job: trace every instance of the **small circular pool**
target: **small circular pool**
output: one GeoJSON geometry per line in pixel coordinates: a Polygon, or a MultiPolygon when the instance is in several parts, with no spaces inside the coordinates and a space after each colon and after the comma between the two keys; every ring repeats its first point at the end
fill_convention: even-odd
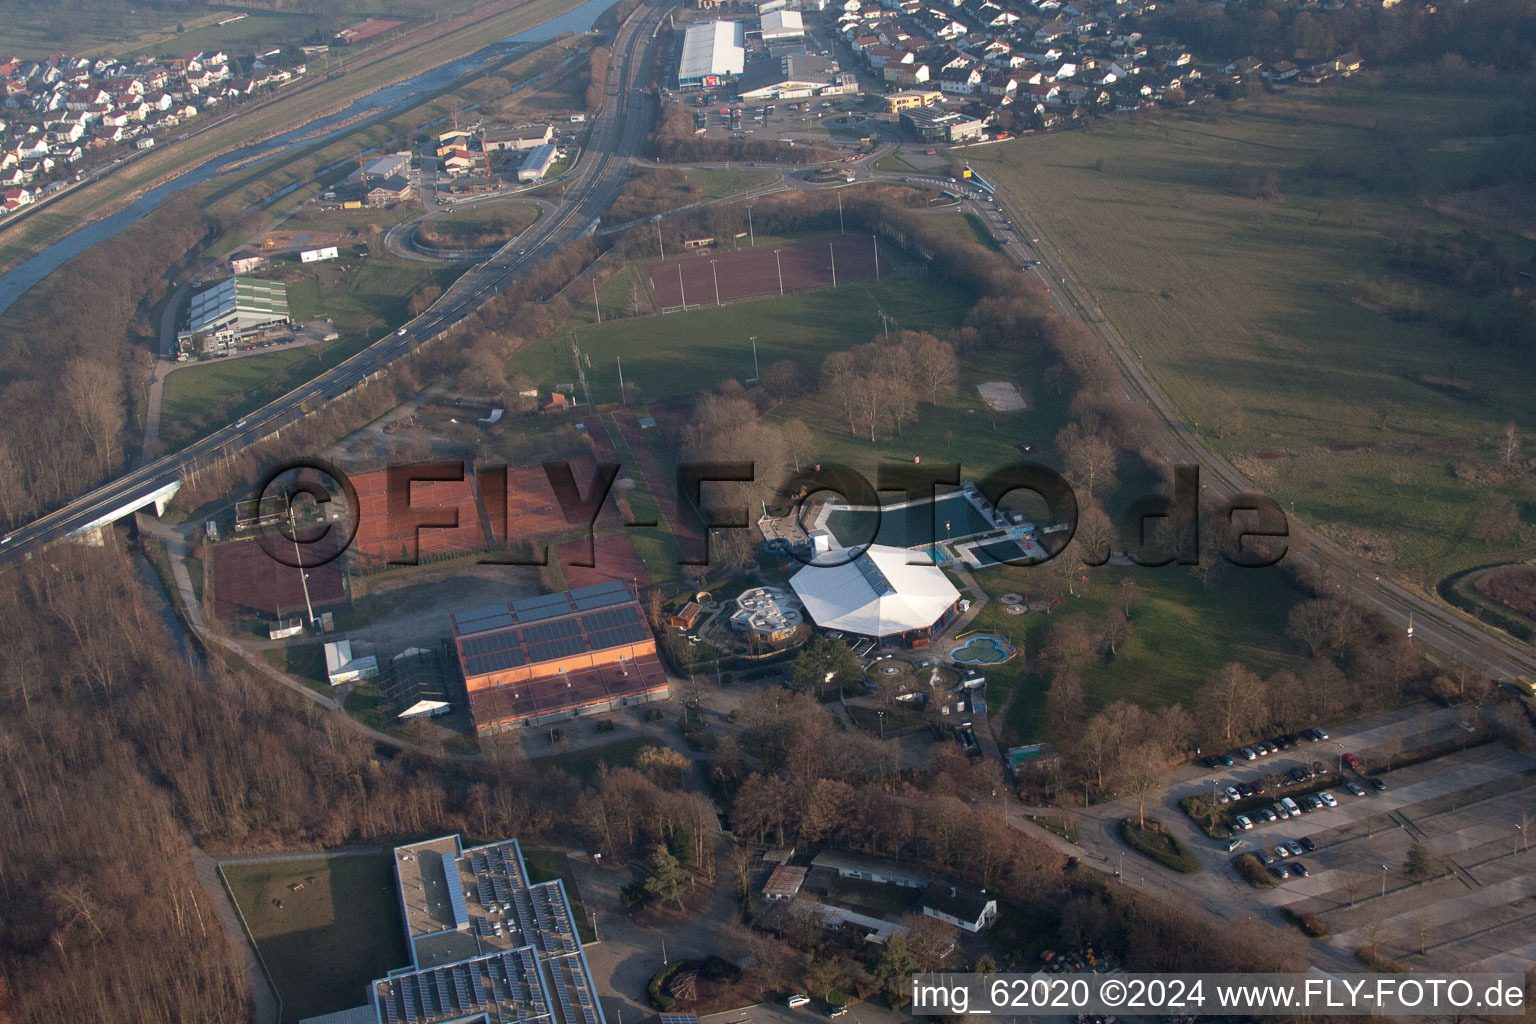
{"type": "Polygon", "coordinates": [[[950,653],[951,660],[958,664],[993,664],[1005,662],[1013,657],[1016,652],[1006,638],[995,634],[982,634],[971,637],[963,646],[953,649],[950,653]]]}

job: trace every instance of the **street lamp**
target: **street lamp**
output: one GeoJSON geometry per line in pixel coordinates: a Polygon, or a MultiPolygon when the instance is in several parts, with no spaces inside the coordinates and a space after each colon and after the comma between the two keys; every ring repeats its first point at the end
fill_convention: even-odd
{"type": "Polygon", "coordinates": [[[1124,854],[1121,850],[1118,855],[1119,859],[1118,865],[1115,874],[1117,878],[1122,876],[1123,866],[1123,860],[1124,854]]]}
{"type": "Polygon", "coordinates": [[[1515,853],[1519,852],[1523,831],[1523,826],[1517,823],[1514,827],[1516,831],[1515,840],[1515,853]]]}
{"type": "Polygon", "coordinates": [[[1345,751],[1343,744],[1339,742],[1334,743],[1340,752],[1339,757],[1339,774],[1342,776],[1344,769],[1344,764],[1343,759],[1345,751]]]}
{"type": "Polygon", "coordinates": [[[1385,863],[1380,866],[1383,873],[1382,876],[1382,883],[1381,896],[1384,897],[1386,892],[1386,887],[1388,867],[1385,863]]]}
{"type": "Polygon", "coordinates": [[[776,266],[778,275],[778,279],[781,297],[784,295],[784,288],[782,276],[782,269],[780,257],[781,250],[775,248],[774,252],[776,260],[776,266]]]}
{"type": "Polygon", "coordinates": [[[754,366],[754,379],[759,379],[760,376],[756,346],[756,336],[750,336],[749,340],[752,346],[754,366]]]}
{"type": "Polygon", "coordinates": [[[721,305],[718,283],[718,278],[716,266],[717,261],[712,258],[709,262],[711,266],[715,294],[717,301],[717,307],[721,305]]]}

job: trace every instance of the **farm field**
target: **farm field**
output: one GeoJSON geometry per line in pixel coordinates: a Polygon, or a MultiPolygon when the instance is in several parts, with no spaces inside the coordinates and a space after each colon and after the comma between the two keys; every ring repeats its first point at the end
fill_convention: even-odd
{"type": "Polygon", "coordinates": [[[409,963],[390,854],[325,857],[304,860],[221,865],[221,871],[281,995],[284,1024],[357,1005],[367,983],[409,963]]]}
{"type": "MultiPolygon", "coordinates": [[[[881,328],[880,309],[904,329],[958,326],[970,306],[970,296],[953,286],[927,278],[892,276],[878,283],[870,281],[719,307],[692,308],[686,313],[614,320],[581,328],[577,333],[581,350],[591,363],[588,375],[593,401],[601,405],[620,399],[616,359],[623,357],[624,381],[637,384],[643,401],[710,389],[731,378],[753,377],[751,336],[756,336],[759,368],[784,359],[804,360],[871,341],[881,328]]],[[[543,389],[575,379],[570,332],[563,332],[513,355],[508,373],[527,375],[543,389]]]]}
{"type": "MultiPolygon", "coordinates": [[[[1449,470],[1454,463],[1491,464],[1503,425],[1536,420],[1532,364],[1496,347],[1472,345],[1429,323],[1397,321],[1352,300],[1347,283],[1389,276],[1390,243],[1417,230],[1450,237],[1469,225],[1425,207],[1418,194],[1453,192],[1470,181],[1487,142],[1487,125],[1467,122],[1464,98],[1350,88],[1338,95],[1316,93],[1262,101],[1213,123],[1173,116],[1153,125],[1112,122],[1091,133],[1064,133],[1004,143],[972,156],[972,162],[1010,197],[1039,232],[1043,248],[1063,262],[1149,370],[1182,419],[1254,481],[1332,539],[1427,586],[1453,570],[1523,553],[1517,542],[1489,545],[1473,531],[1477,505],[1498,494],[1519,504],[1527,525],[1536,517],[1535,493],[1521,480],[1473,484],[1449,470]],[[1232,180],[1274,172],[1273,200],[1243,195],[1232,180]],[[1343,176],[1339,163],[1358,169],[1359,179],[1343,176]]],[[[1520,266],[1528,266],[1536,246],[1511,232],[1493,239],[1520,266]]]]}

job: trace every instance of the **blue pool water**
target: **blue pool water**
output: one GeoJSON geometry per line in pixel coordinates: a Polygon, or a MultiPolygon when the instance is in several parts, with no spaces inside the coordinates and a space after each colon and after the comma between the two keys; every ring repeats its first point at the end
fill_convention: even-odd
{"type": "Polygon", "coordinates": [[[993,635],[980,635],[972,638],[963,646],[953,649],[950,653],[951,660],[960,664],[995,664],[1005,662],[1014,656],[1015,651],[1004,638],[993,635]]]}

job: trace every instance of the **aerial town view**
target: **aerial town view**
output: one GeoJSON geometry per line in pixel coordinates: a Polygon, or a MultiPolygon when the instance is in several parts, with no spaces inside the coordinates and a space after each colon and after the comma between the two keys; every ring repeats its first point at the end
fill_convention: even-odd
{"type": "Polygon", "coordinates": [[[0,1024],[887,1024],[920,1019],[1152,1024],[1315,1020],[1536,1021],[1536,147],[1536,4],[1529,0],[763,0],[0,0],[0,779],[0,1024]]]}

